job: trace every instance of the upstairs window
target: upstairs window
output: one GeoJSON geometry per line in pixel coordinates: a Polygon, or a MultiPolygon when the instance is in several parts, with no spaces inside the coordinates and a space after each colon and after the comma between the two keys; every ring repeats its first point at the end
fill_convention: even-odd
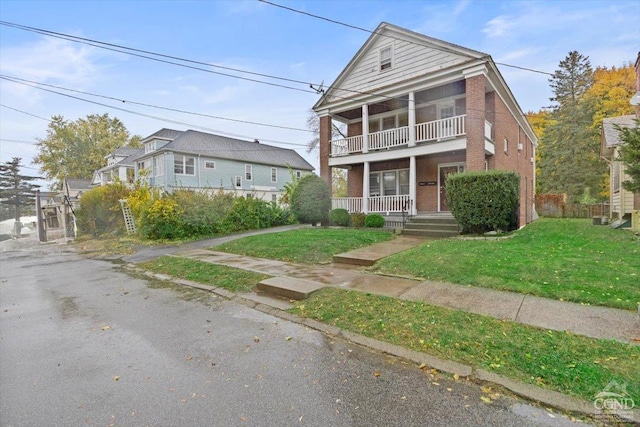
{"type": "Polygon", "coordinates": [[[271,181],[272,183],[276,183],[277,181],[277,169],[275,168],[271,168],[271,181]]]}
{"type": "Polygon", "coordinates": [[[245,165],[245,180],[250,181],[252,180],[252,165],[247,165],[249,164],[245,165]]]}
{"type": "Polygon", "coordinates": [[[387,47],[380,50],[380,71],[383,71],[392,68],[392,51],[391,47],[387,47]]]}

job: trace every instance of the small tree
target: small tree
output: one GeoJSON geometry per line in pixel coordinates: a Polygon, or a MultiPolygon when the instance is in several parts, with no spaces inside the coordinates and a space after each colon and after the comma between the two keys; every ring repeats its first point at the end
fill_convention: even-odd
{"type": "Polygon", "coordinates": [[[624,127],[616,126],[620,134],[620,139],[623,143],[620,149],[620,159],[625,165],[625,171],[630,179],[626,180],[622,183],[624,189],[636,193],[640,193],[640,119],[635,119],[636,127],[624,127]]]}
{"type": "Polygon", "coordinates": [[[20,164],[21,158],[15,157],[13,159],[0,166],[0,199],[2,203],[13,207],[15,221],[19,224],[22,214],[34,210],[35,196],[35,192],[40,186],[29,182],[38,179],[38,177],[24,175],[20,174],[20,164]]]}
{"type": "Polygon", "coordinates": [[[329,212],[331,207],[330,192],[326,182],[321,178],[314,174],[310,174],[299,179],[291,196],[291,210],[300,222],[314,224],[318,222],[326,223],[328,220],[329,212]]]}

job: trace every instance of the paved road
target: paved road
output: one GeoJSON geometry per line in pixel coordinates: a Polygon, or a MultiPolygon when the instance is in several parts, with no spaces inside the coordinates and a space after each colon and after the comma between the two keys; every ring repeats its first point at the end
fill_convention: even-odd
{"type": "Polygon", "coordinates": [[[556,413],[554,419],[545,412],[504,397],[489,405],[479,398],[484,395],[478,386],[442,378],[432,381],[417,367],[233,303],[204,292],[132,277],[121,271],[118,265],[103,261],[83,259],[61,246],[24,246],[13,251],[2,242],[0,290],[0,426],[422,426],[502,426],[570,425],[569,421],[556,413]]]}

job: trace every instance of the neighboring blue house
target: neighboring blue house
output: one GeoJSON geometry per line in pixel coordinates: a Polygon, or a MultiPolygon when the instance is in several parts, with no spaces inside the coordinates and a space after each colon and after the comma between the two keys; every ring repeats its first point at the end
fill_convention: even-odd
{"type": "Polygon", "coordinates": [[[96,171],[91,182],[91,186],[102,186],[116,181],[117,180],[127,184],[133,184],[135,179],[135,164],[134,159],[143,153],[142,149],[127,147],[120,147],[105,157],[108,165],[96,171]]]}
{"type": "Polygon", "coordinates": [[[291,172],[297,177],[312,173],[314,168],[295,151],[263,144],[257,141],[251,142],[192,130],[180,131],[169,129],[162,129],[142,140],[144,147],[143,153],[130,160],[135,163],[135,177],[146,179],[151,186],[170,192],[177,188],[192,189],[222,190],[242,196],[259,198],[264,200],[278,201],[283,192],[285,185],[291,181],[291,172]]]}

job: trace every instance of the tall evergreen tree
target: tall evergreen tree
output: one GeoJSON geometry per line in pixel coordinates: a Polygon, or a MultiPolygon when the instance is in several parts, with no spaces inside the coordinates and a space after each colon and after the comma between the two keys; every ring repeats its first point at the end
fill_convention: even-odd
{"type": "Polygon", "coordinates": [[[14,207],[14,213],[15,221],[19,222],[22,215],[29,212],[29,208],[33,206],[35,201],[35,192],[40,186],[29,182],[38,179],[38,177],[24,175],[20,174],[20,164],[21,158],[14,157],[11,161],[6,162],[0,166],[0,201],[4,204],[14,207]]]}
{"type": "Polygon", "coordinates": [[[555,104],[552,108],[550,117],[552,121],[546,128],[541,140],[538,185],[538,193],[567,193],[570,201],[579,201],[582,195],[589,191],[593,194],[601,194],[606,166],[599,158],[599,132],[591,126],[596,106],[594,98],[584,96],[594,83],[594,73],[588,58],[573,50],[559,65],[550,82],[554,95],[551,99],[555,104]]]}
{"type": "Polygon", "coordinates": [[[636,193],[640,193],[640,119],[636,119],[636,126],[629,128],[617,126],[620,135],[620,139],[623,143],[620,150],[620,160],[625,164],[625,172],[629,178],[622,183],[623,187],[627,190],[636,193]]]}

